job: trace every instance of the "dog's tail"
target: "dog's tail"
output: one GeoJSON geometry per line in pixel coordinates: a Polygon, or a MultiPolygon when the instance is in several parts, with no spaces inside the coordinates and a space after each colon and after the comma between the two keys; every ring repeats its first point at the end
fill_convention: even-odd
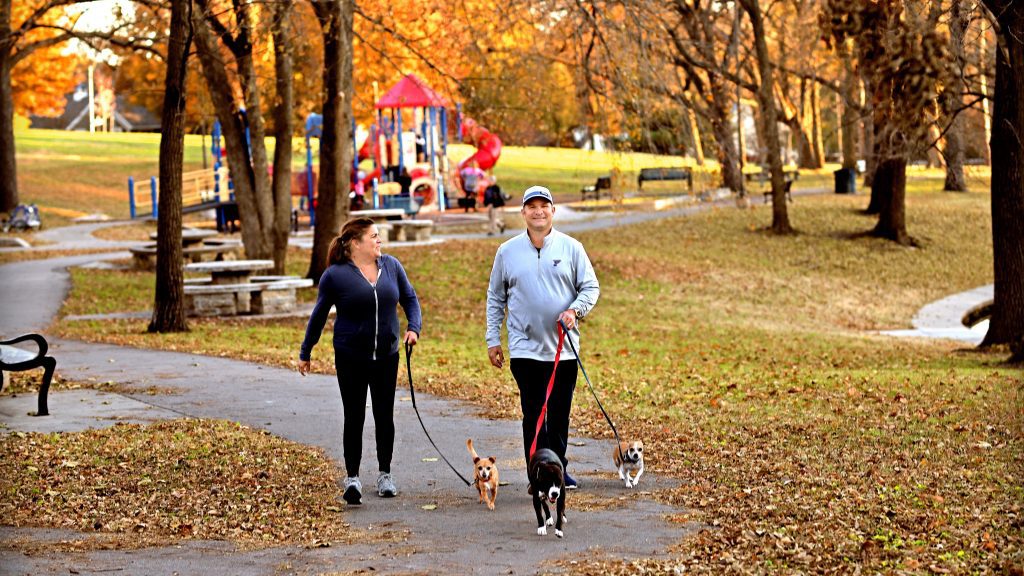
{"type": "Polygon", "coordinates": [[[474,463],[480,459],[474,449],[472,439],[467,439],[467,448],[474,462],[474,463]]]}

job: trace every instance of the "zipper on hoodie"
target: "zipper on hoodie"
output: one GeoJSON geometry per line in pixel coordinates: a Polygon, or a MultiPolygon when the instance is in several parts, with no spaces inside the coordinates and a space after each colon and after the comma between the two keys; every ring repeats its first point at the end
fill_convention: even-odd
{"type": "Polygon", "coordinates": [[[370,282],[364,275],[363,277],[371,287],[373,291],[375,306],[374,322],[375,326],[372,356],[372,360],[376,361],[376,352],[378,340],[379,328],[379,302],[377,290],[377,283],[379,283],[381,275],[381,267],[378,266],[377,282],[370,282]]]}
{"type": "MultiPolygon", "coordinates": [[[[376,352],[378,340],[379,328],[379,303],[376,285],[375,283],[371,284],[373,291],[375,303],[375,327],[373,351],[372,356],[372,360],[376,361],[376,352]]],[[[378,282],[379,280],[380,273],[378,270],[378,282]]]]}

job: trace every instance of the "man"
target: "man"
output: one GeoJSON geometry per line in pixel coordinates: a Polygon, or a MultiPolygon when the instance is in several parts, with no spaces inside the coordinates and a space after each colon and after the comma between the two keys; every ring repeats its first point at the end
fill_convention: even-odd
{"type": "MultiPolygon", "coordinates": [[[[489,362],[498,369],[503,368],[505,359],[501,344],[501,326],[507,315],[508,344],[511,370],[519,388],[523,415],[523,440],[527,466],[534,437],[552,372],[558,341],[558,321],[562,321],[569,331],[567,335],[579,351],[579,323],[595,305],[599,296],[599,285],[591,263],[580,242],[553,229],[554,203],[550,191],[542,186],[533,186],[524,191],[521,211],[527,230],[502,244],[495,255],[487,296],[487,339],[489,362]]],[[[548,403],[546,424],[537,436],[537,449],[549,448],[559,455],[565,469],[570,410],[576,381],[577,365],[571,348],[566,344],[562,350],[555,383],[548,403]]],[[[566,488],[574,489],[578,484],[565,470],[566,488]]]]}

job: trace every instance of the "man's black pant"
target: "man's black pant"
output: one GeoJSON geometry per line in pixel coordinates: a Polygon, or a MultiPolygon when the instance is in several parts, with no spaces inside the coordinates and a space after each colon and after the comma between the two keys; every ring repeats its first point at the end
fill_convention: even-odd
{"type": "MultiPolygon", "coordinates": [[[[575,359],[566,359],[562,358],[558,365],[555,383],[547,407],[547,424],[542,426],[538,436],[536,449],[549,448],[559,456],[564,466],[568,462],[566,457],[570,412],[577,376],[577,365],[575,359]]],[[[553,361],[549,362],[518,358],[511,358],[510,367],[519,388],[523,415],[523,429],[524,451],[527,466],[529,466],[530,450],[554,365],[553,361]]]]}
{"type": "Polygon", "coordinates": [[[397,353],[378,360],[352,358],[336,356],[336,372],[342,399],[344,416],[343,449],[347,476],[358,476],[362,453],[362,439],[368,388],[371,397],[379,470],[389,473],[393,452],[395,429],[393,416],[399,355],[397,353]]]}

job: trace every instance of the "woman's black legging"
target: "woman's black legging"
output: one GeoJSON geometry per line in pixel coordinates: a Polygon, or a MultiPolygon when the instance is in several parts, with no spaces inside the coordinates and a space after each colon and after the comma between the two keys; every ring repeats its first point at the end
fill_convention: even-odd
{"type": "Polygon", "coordinates": [[[367,388],[370,393],[375,429],[375,435],[379,468],[380,472],[389,472],[393,453],[395,430],[393,415],[399,357],[397,353],[382,359],[374,360],[336,356],[336,372],[342,399],[344,416],[343,437],[343,450],[347,476],[358,477],[362,453],[362,436],[366,410],[367,388]]]}

